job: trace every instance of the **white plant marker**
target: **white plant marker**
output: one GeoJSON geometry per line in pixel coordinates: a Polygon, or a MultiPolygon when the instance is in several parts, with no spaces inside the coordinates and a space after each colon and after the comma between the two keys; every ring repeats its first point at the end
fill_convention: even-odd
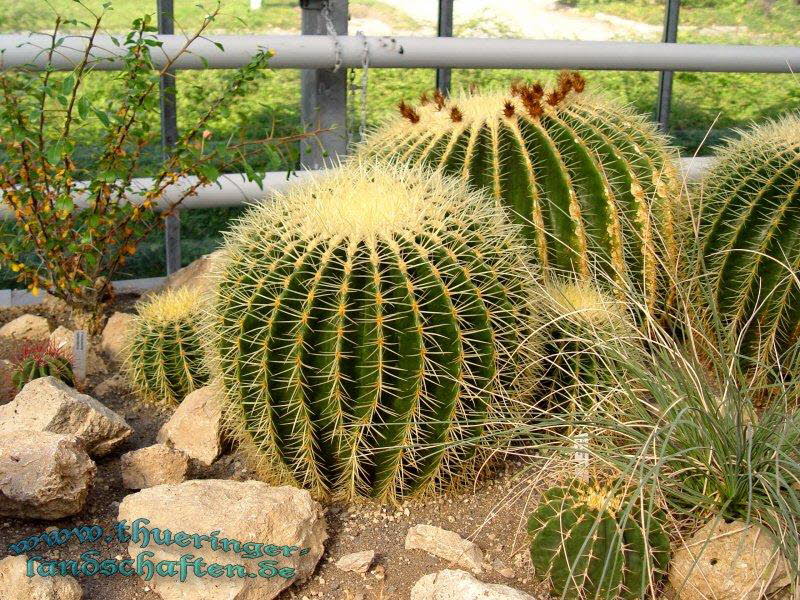
{"type": "Polygon", "coordinates": [[[585,432],[581,433],[577,433],[574,437],[574,452],[573,457],[575,462],[576,474],[576,478],[584,480],[588,479],[589,458],[588,446],[589,444],[589,434],[585,432]]]}
{"type": "Polygon", "coordinates": [[[83,383],[86,381],[88,344],[85,330],[76,330],[74,333],[73,356],[73,372],[75,377],[76,383],[83,383]]]}
{"type": "Polygon", "coordinates": [[[253,10],[257,10],[261,9],[262,4],[262,0],[250,0],[250,9],[253,10]]]}

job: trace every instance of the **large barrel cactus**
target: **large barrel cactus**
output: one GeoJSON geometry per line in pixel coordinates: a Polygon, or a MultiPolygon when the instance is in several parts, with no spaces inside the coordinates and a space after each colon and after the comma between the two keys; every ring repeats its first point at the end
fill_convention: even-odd
{"type": "Polygon", "coordinates": [[[227,397],[229,423],[267,480],[303,486],[319,497],[368,497],[387,502],[452,486],[468,476],[478,457],[478,441],[510,409],[508,392],[525,357],[518,354],[527,335],[530,272],[519,228],[508,220],[503,211],[459,181],[409,166],[356,161],[329,174],[295,186],[272,202],[251,210],[226,238],[226,257],[218,274],[218,296],[210,320],[217,371],[227,397]]]}
{"type": "Polygon", "coordinates": [[[600,98],[584,94],[585,81],[578,73],[564,72],[550,91],[540,83],[511,85],[511,90],[463,94],[447,99],[436,93],[432,99],[424,96],[419,107],[401,103],[399,116],[374,133],[364,147],[364,153],[395,157],[439,167],[487,191],[509,209],[523,228],[524,234],[546,272],[559,271],[586,276],[593,273],[633,287],[644,293],[650,306],[663,305],[670,293],[669,276],[675,263],[674,204],[681,191],[672,151],[654,127],[628,110],[600,98]]]}
{"type": "Polygon", "coordinates": [[[167,290],[156,295],[141,304],[130,328],[123,356],[123,367],[132,387],[143,400],[157,403],[178,404],[191,392],[207,383],[208,373],[205,358],[201,324],[204,314],[201,301],[193,291],[183,288],[176,290],[167,290]]]}
{"type": "Polygon", "coordinates": [[[666,573],[669,560],[669,539],[663,527],[664,515],[642,498],[632,502],[608,487],[576,481],[566,486],[554,487],[545,492],[540,504],[528,519],[528,532],[531,538],[530,551],[536,579],[549,582],[554,596],[570,599],[639,599],[656,586],[666,573]]]}
{"type": "Polygon", "coordinates": [[[702,181],[700,200],[701,267],[704,271],[714,306],[727,326],[742,338],[742,350],[745,355],[760,360],[768,359],[774,352],[785,353],[800,339],[800,164],[800,115],[794,114],[776,122],[747,131],[718,150],[718,159],[702,181]]]}

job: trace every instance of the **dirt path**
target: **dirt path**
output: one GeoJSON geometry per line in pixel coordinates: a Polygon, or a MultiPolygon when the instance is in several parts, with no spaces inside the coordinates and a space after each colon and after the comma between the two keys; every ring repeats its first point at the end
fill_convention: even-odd
{"type": "MultiPolygon", "coordinates": [[[[454,19],[457,24],[468,24],[470,29],[488,29],[488,23],[492,23],[495,27],[524,38],[601,40],[622,39],[641,39],[657,42],[661,35],[661,27],[601,13],[591,16],[584,15],[575,9],[560,6],[554,0],[518,0],[514,2],[500,2],[496,0],[457,0],[454,5],[454,19]]],[[[419,33],[430,34],[435,32],[438,4],[429,0],[381,0],[386,4],[407,14],[425,26],[419,33]]],[[[374,20],[365,19],[363,23],[351,22],[351,29],[362,28],[366,34],[380,35],[384,32],[368,31],[375,26],[374,20]]]]}

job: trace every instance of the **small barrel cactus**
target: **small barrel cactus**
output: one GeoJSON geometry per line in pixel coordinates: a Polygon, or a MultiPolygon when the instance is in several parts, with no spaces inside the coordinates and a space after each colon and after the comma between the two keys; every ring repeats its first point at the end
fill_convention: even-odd
{"type": "Polygon", "coordinates": [[[208,374],[202,340],[203,303],[188,289],[166,290],[151,298],[140,305],[127,333],[126,347],[123,353],[123,366],[133,389],[145,400],[158,403],[177,404],[188,394],[208,382],[208,374]]]}
{"type": "Polygon", "coordinates": [[[372,135],[362,150],[368,155],[390,156],[437,167],[487,191],[510,210],[546,273],[593,274],[631,285],[644,294],[650,307],[668,303],[672,281],[668,275],[677,259],[674,235],[674,203],[682,193],[672,151],[655,128],[644,119],[608,101],[584,93],[585,81],[578,73],[563,72],[552,90],[539,83],[511,85],[510,90],[463,94],[447,99],[437,93],[431,99],[424,95],[418,108],[401,102],[400,116],[372,135]]]}
{"type": "Polygon", "coordinates": [[[478,458],[481,438],[505,413],[518,365],[528,363],[522,352],[527,335],[531,276],[524,241],[503,210],[457,180],[407,165],[356,160],[329,174],[299,185],[246,215],[227,238],[210,325],[216,369],[228,399],[228,421],[266,479],[308,488],[318,497],[371,498],[390,504],[413,495],[446,489],[468,478],[478,458]]]}
{"type": "Polygon", "coordinates": [[[531,538],[530,550],[535,576],[539,581],[548,581],[555,596],[571,599],[640,599],[663,578],[668,566],[670,550],[669,538],[664,529],[664,514],[641,498],[634,502],[628,501],[624,495],[615,493],[611,488],[576,480],[567,486],[554,487],[545,492],[540,504],[528,519],[528,532],[531,538]]]}
{"type": "Polygon", "coordinates": [[[701,183],[700,248],[700,264],[708,284],[710,298],[723,321],[742,341],[741,350],[744,355],[759,360],[767,360],[775,353],[784,354],[800,340],[800,169],[800,114],[793,114],[778,121],[743,132],[738,139],[728,141],[718,152],[718,158],[701,183]]]}
{"type": "Polygon", "coordinates": [[[20,390],[29,382],[37,378],[50,376],[58,379],[70,386],[75,386],[74,375],[69,357],[60,349],[50,342],[28,344],[22,348],[22,352],[12,376],[12,383],[20,390]]]}
{"type": "Polygon", "coordinates": [[[618,362],[619,356],[625,349],[625,345],[637,344],[638,332],[624,305],[589,282],[566,281],[549,283],[535,309],[541,316],[543,336],[542,353],[548,410],[556,405],[570,412],[595,408],[594,403],[614,389],[622,375],[622,369],[618,362]]]}

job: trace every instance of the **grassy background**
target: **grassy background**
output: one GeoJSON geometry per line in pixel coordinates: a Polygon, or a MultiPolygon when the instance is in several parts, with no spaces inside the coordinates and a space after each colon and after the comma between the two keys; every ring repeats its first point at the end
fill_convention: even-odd
{"type": "MultiPolygon", "coordinates": [[[[684,154],[708,154],[711,146],[736,127],[763,120],[800,107],[800,83],[795,75],[716,73],[676,73],[670,126],[675,142],[684,154]]],[[[800,7],[792,0],[683,0],[679,42],[751,44],[796,44],[796,33],[800,28],[800,7]]],[[[299,131],[299,72],[287,70],[265,71],[260,87],[233,107],[229,117],[212,122],[213,138],[218,140],[240,131],[255,140],[270,134],[283,135],[299,131]]],[[[298,32],[300,13],[295,0],[264,0],[262,11],[250,12],[248,0],[222,0],[223,13],[211,29],[217,33],[298,32]]],[[[433,86],[435,74],[430,70],[370,69],[367,114],[371,126],[392,112],[400,98],[412,99],[433,86]]],[[[85,19],[89,16],[72,0],[17,0],[0,4],[0,32],[48,30],[57,12],[68,18],[85,19]]],[[[591,85],[651,116],[657,97],[658,73],[597,71],[585,73],[591,85]]],[[[217,246],[228,221],[242,212],[236,208],[188,211],[182,216],[183,260],[187,263],[217,246]]],[[[179,127],[193,123],[209,94],[222,88],[229,71],[192,71],[178,74],[179,127]]],[[[563,0],[561,4],[585,14],[600,12],[652,24],[663,22],[664,1],[644,0],[563,0]]],[[[413,30],[421,24],[380,0],[351,0],[351,15],[355,18],[376,18],[391,24],[395,30],[413,30]]],[[[455,87],[505,85],[515,78],[535,78],[547,74],[529,71],[459,69],[452,72],[455,87]]],[[[164,273],[163,244],[160,231],[152,236],[128,265],[127,277],[157,276],[164,273]]],[[[151,9],[150,2],[112,0],[112,9],[104,20],[108,33],[125,31],[132,19],[151,9]]],[[[119,83],[113,73],[93,73],[86,89],[95,102],[113,97],[119,83]]],[[[207,11],[189,0],[176,1],[176,24],[190,32],[207,11]]],[[[456,22],[457,35],[513,34],[501,24],[456,22]]],[[[77,159],[89,169],[92,163],[92,143],[102,126],[96,122],[78,133],[82,143],[77,159]]],[[[265,170],[291,167],[273,153],[266,153],[255,162],[265,170]]],[[[159,147],[152,147],[141,174],[145,176],[160,157],[159,147]]],[[[0,289],[14,285],[9,273],[0,271],[0,289]]],[[[89,5],[98,9],[104,0],[88,0],[89,5]]],[[[356,70],[355,81],[360,81],[360,71],[356,70]]]]}

